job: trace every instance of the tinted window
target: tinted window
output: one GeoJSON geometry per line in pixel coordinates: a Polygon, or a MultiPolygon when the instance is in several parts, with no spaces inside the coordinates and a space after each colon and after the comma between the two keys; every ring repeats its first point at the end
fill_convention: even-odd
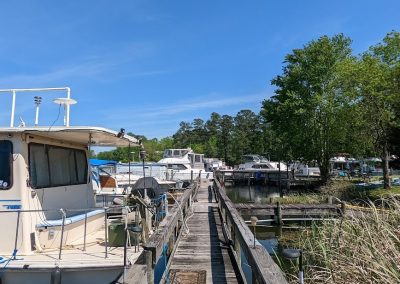
{"type": "Polygon", "coordinates": [[[29,144],[29,166],[31,186],[34,188],[40,188],[60,186],[82,184],[87,183],[87,164],[86,155],[83,150],[72,149],[42,144],[29,144]]]}
{"type": "Polygon", "coordinates": [[[0,140],[0,190],[8,189],[11,187],[12,181],[12,145],[11,141],[5,140],[0,140]]]}

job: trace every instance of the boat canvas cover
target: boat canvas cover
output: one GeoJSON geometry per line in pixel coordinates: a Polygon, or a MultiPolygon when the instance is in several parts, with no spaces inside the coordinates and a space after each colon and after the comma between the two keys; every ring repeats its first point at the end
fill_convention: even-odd
{"type": "Polygon", "coordinates": [[[4,128],[0,128],[0,134],[5,133],[10,134],[15,133],[19,133],[37,135],[45,138],[52,139],[83,145],[88,145],[91,140],[91,146],[112,146],[116,147],[139,146],[139,141],[135,138],[125,134],[118,138],[118,132],[108,129],[99,127],[77,126],[71,127],[24,127],[4,128]]]}
{"type": "Polygon", "coordinates": [[[97,167],[101,166],[110,165],[116,165],[117,163],[116,161],[110,160],[93,159],[90,159],[90,165],[93,166],[97,167]]]}

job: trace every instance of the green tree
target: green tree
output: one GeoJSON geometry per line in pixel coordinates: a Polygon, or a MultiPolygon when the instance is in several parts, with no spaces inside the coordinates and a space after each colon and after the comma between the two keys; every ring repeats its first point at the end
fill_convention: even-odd
{"type": "Polygon", "coordinates": [[[351,100],[338,88],[338,68],[342,62],[351,57],[350,39],[340,34],[332,37],[324,36],[307,44],[301,49],[296,49],[290,54],[286,56],[282,75],[275,77],[272,82],[277,88],[273,97],[264,101],[261,112],[264,117],[271,125],[284,147],[291,152],[294,158],[309,161],[315,160],[320,168],[323,181],[327,181],[329,173],[329,160],[335,153],[344,151],[343,147],[346,136],[348,123],[352,123],[348,116],[351,108],[351,100]]]}
{"type": "Polygon", "coordinates": [[[359,69],[358,84],[357,89],[360,94],[360,105],[362,105],[364,112],[364,120],[369,131],[370,136],[377,152],[380,154],[383,161],[383,168],[384,188],[390,188],[389,163],[391,146],[392,136],[399,124],[399,118],[397,110],[400,100],[400,37],[400,33],[396,32],[390,32],[383,40],[383,42],[371,47],[369,51],[364,53],[358,64],[359,69]]]}
{"type": "Polygon", "coordinates": [[[222,156],[224,160],[227,164],[232,164],[233,162],[231,151],[232,151],[232,143],[233,137],[232,137],[234,126],[232,117],[228,115],[222,115],[221,120],[218,132],[218,136],[219,146],[222,151],[222,156]]]}
{"type": "Polygon", "coordinates": [[[234,118],[233,141],[233,155],[235,164],[240,163],[241,158],[244,154],[259,153],[262,151],[262,147],[260,146],[262,142],[261,138],[261,125],[260,121],[259,116],[250,110],[240,110],[234,118]]]}

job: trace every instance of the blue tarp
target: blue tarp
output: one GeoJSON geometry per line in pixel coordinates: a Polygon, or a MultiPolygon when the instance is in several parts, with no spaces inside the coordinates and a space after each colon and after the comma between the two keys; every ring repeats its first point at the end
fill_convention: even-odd
{"type": "Polygon", "coordinates": [[[110,160],[93,159],[90,159],[90,164],[91,166],[95,166],[112,165],[116,165],[117,163],[116,161],[110,160]]]}

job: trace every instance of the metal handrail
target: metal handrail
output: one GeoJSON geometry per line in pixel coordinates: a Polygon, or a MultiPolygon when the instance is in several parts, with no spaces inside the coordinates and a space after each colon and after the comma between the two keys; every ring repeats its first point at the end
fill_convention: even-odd
{"type": "MultiPolygon", "coordinates": [[[[93,208],[69,209],[62,209],[64,208],[56,209],[47,209],[25,210],[0,210],[0,213],[17,213],[17,222],[15,240],[13,256],[13,259],[16,259],[16,254],[17,248],[20,218],[21,213],[50,212],[60,212],[62,219],[61,234],[58,259],[61,260],[62,258],[63,239],[64,237],[65,223],[67,216],[67,212],[80,212],[84,211],[85,213],[84,234],[84,238],[83,251],[86,251],[86,246],[87,224],[87,215],[88,211],[104,209],[105,235],[105,258],[108,258],[108,240],[107,217],[107,210],[111,207],[91,207],[93,208]]],[[[111,208],[116,209],[129,207],[131,209],[137,209],[138,207],[137,205],[127,206],[120,205],[122,206],[114,206],[111,208]]]]}
{"type": "MultiPolygon", "coordinates": [[[[17,212],[24,213],[44,212],[59,212],[61,208],[59,209],[39,209],[31,210],[33,209],[25,210],[0,210],[0,213],[19,213],[17,212]]],[[[81,208],[79,209],[75,208],[67,209],[62,209],[69,212],[75,212],[97,210],[103,209],[107,208],[107,209],[111,208],[115,209],[124,208],[127,206],[121,205],[116,205],[118,206],[108,207],[110,206],[98,207],[81,208]]],[[[129,206],[130,208],[134,208],[138,205],[131,205],[133,206],[129,206]]]]}

